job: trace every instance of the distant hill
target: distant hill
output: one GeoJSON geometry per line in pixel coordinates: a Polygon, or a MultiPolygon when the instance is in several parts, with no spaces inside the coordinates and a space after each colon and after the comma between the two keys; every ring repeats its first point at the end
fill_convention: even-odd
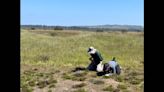
{"type": "Polygon", "coordinates": [[[121,29],[134,30],[139,30],[143,31],[144,28],[142,26],[134,25],[98,25],[94,26],[84,26],[82,27],[93,28],[106,29],[121,29]]]}
{"type": "Polygon", "coordinates": [[[89,26],[87,27],[94,28],[114,28],[118,29],[116,28],[121,29],[127,29],[125,28],[130,29],[142,29],[143,27],[142,26],[132,25],[98,25],[96,26],[89,26]]]}
{"type": "Polygon", "coordinates": [[[71,30],[78,30],[93,31],[144,31],[144,27],[143,26],[133,25],[100,25],[86,26],[54,26],[40,25],[21,25],[21,28],[28,29],[55,29],[53,30],[57,29],[58,31],[58,29],[62,30],[60,29],[71,30]]]}

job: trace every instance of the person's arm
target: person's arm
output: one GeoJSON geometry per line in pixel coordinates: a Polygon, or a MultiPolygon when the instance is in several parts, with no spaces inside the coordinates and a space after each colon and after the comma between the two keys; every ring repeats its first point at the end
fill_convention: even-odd
{"type": "Polygon", "coordinates": [[[88,59],[92,61],[94,59],[91,57],[88,59]]]}
{"type": "Polygon", "coordinates": [[[91,61],[93,61],[93,58],[91,53],[89,59],[91,61]]]}
{"type": "Polygon", "coordinates": [[[116,74],[116,68],[114,66],[113,69],[114,74],[116,74]]]}

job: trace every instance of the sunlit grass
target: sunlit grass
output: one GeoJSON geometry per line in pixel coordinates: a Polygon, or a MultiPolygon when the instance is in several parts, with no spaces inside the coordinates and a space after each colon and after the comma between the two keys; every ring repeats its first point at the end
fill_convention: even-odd
{"type": "MultiPolygon", "coordinates": [[[[93,85],[98,84],[104,85],[106,82],[99,79],[96,79],[91,81],[89,80],[93,78],[102,78],[97,76],[95,72],[90,72],[86,71],[78,73],[69,72],[73,69],[77,67],[87,67],[90,62],[88,58],[90,57],[87,52],[88,47],[92,46],[96,48],[101,54],[104,59],[103,62],[104,63],[110,60],[114,57],[116,57],[116,59],[122,68],[122,74],[118,76],[101,77],[105,79],[111,78],[118,82],[124,83],[129,85],[133,85],[138,88],[143,89],[143,79],[144,57],[144,32],[124,32],[126,33],[118,32],[100,32],[72,31],[68,31],[62,30],[64,31],[44,30],[21,30],[21,87],[22,92],[28,90],[29,92],[33,90],[33,87],[37,86],[40,88],[56,88],[56,83],[59,79],[52,79],[53,75],[58,75],[64,80],[69,80],[73,81],[84,82],[88,81],[92,83],[93,85]],[[22,70],[25,70],[25,66],[28,66],[31,72],[27,72],[27,75],[22,70]],[[44,73],[48,68],[53,70],[47,72],[53,72],[56,74],[50,74],[44,73]],[[39,72],[32,70],[34,66],[37,67],[39,72]],[[49,80],[45,81],[43,80],[48,78],[44,76],[50,76],[49,80]],[[61,73],[59,75],[56,73],[61,73]]],[[[104,88],[104,90],[118,90],[123,89],[124,91],[128,91],[128,87],[124,85],[119,85],[117,89],[108,88],[104,88]]],[[[83,88],[75,91],[80,92],[87,92],[83,88]]],[[[79,87],[84,86],[82,83],[79,87]]]]}
{"type": "MultiPolygon", "coordinates": [[[[143,38],[142,33],[122,33],[116,32],[118,33],[106,32],[97,33],[95,32],[77,32],[73,35],[68,36],[62,35],[64,34],[68,34],[68,32],[63,31],[58,34],[57,36],[53,36],[47,35],[48,33],[56,32],[54,31],[49,31],[48,30],[46,35],[44,31],[39,33],[36,33],[37,30],[33,32],[34,31],[29,32],[25,30],[21,32],[21,63],[23,64],[25,63],[41,65],[51,65],[60,67],[65,66],[71,66],[69,67],[80,65],[85,65],[85,66],[90,63],[89,62],[88,58],[89,56],[86,51],[88,47],[93,46],[98,49],[101,53],[104,59],[104,63],[112,59],[112,57],[116,57],[117,61],[121,64],[122,67],[129,67],[133,68],[138,67],[139,63],[139,62],[143,61],[143,38]]],[[[55,33],[59,33],[58,31],[55,33]]]]}

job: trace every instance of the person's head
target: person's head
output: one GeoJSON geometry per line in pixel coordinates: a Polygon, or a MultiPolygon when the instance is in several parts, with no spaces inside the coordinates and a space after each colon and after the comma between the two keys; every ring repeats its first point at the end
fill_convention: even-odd
{"type": "Polygon", "coordinates": [[[96,50],[95,48],[91,46],[91,47],[88,48],[88,53],[91,54],[95,54],[96,50]]]}
{"type": "Polygon", "coordinates": [[[112,61],[115,61],[115,57],[113,57],[112,61]]]}

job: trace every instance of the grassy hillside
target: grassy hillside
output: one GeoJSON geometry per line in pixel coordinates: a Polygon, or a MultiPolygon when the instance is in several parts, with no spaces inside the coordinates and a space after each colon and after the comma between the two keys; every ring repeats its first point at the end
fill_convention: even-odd
{"type": "MultiPolygon", "coordinates": [[[[62,30],[64,31],[44,30],[21,30],[21,80],[22,80],[21,84],[22,88],[25,87],[26,89],[31,88],[31,90],[38,92],[36,91],[40,89],[38,89],[31,87],[27,81],[32,80],[34,81],[33,75],[29,74],[27,76],[25,72],[30,71],[32,72],[32,74],[38,73],[53,72],[58,70],[59,74],[55,73],[51,74],[54,76],[58,76],[67,75],[68,71],[78,66],[82,66],[85,67],[91,62],[87,59],[90,57],[87,52],[88,47],[92,46],[99,50],[102,55],[104,59],[104,63],[112,59],[112,57],[116,57],[116,59],[120,64],[123,69],[123,73],[121,76],[126,79],[121,83],[123,83],[127,85],[129,85],[126,91],[131,90],[138,92],[141,92],[143,88],[138,86],[141,85],[143,86],[143,64],[144,54],[143,50],[144,48],[143,44],[144,38],[144,33],[142,32],[123,32],[125,33],[119,32],[94,32],[70,31],[62,30]],[[134,77],[139,79],[141,75],[142,82],[139,82],[137,86],[135,84],[131,83],[133,78],[126,80],[127,75],[130,74],[134,77]],[[34,70],[39,71],[34,73],[34,70]]],[[[77,89],[82,91],[76,91],[79,92],[91,92],[90,88],[87,89],[87,87],[91,87],[91,85],[86,87],[86,89],[77,89]]],[[[58,89],[56,86],[55,88],[50,90],[46,88],[42,89],[43,90],[47,90],[43,92],[53,91],[54,90],[58,92],[64,92],[62,91],[57,91],[58,89]]],[[[62,80],[63,79],[58,78],[54,79],[61,82],[62,80]]],[[[96,90],[100,90],[103,88],[95,86],[95,87],[100,88],[96,90]]],[[[72,92],[73,89],[66,92],[72,92]]],[[[88,79],[91,78],[88,74],[88,79]]],[[[95,92],[101,92],[99,91],[92,91],[95,92]]],[[[58,86],[61,84],[55,84],[58,86]]],[[[125,92],[121,90],[120,92],[125,92]]],[[[93,75],[95,74],[92,71],[93,75]]],[[[86,73],[89,74],[89,72],[86,73]]],[[[97,78],[96,75],[95,78],[97,78]]],[[[65,82],[67,81],[62,81],[65,82]]]]}

